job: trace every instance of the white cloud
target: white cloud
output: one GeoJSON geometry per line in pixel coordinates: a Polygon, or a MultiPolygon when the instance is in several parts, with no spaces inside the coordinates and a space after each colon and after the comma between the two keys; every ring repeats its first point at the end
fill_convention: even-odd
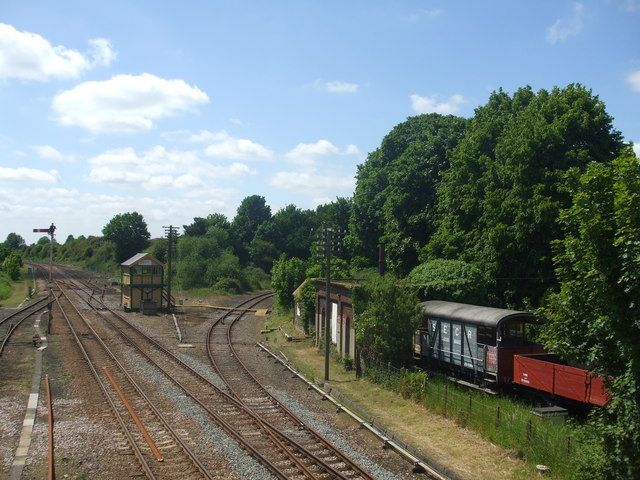
{"type": "Polygon", "coordinates": [[[358,147],[357,146],[353,144],[349,144],[343,153],[346,155],[348,155],[361,156],[362,154],[358,147]]]}
{"type": "Polygon", "coordinates": [[[30,168],[22,168],[24,167],[14,168],[0,167],[0,182],[10,181],[11,182],[16,181],[21,182],[26,181],[48,183],[57,183],[60,178],[58,173],[55,169],[48,172],[42,170],[30,168]]]}
{"type": "Polygon", "coordinates": [[[429,19],[435,18],[439,16],[443,13],[443,10],[439,8],[435,9],[424,9],[402,15],[401,16],[402,19],[408,22],[414,23],[424,18],[429,19]]]}
{"type": "Polygon", "coordinates": [[[350,144],[343,150],[341,150],[331,142],[325,139],[321,139],[314,143],[301,143],[285,154],[285,159],[291,163],[302,166],[309,167],[313,167],[317,165],[320,158],[339,155],[361,156],[361,152],[356,145],[350,144]]]}
{"type": "Polygon", "coordinates": [[[209,102],[209,97],[197,87],[189,85],[181,79],[167,80],[145,73],[140,75],[116,75],[109,80],[84,82],[55,96],[52,107],[57,116],[57,121],[62,125],[82,127],[94,133],[131,133],[149,130],[154,126],[153,121],[164,117],[171,116],[209,102]]]}
{"type": "Polygon", "coordinates": [[[149,191],[172,187],[180,189],[199,187],[204,188],[217,179],[255,174],[250,168],[244,164],[236,162],[225,165],[214,165],[200,158],[194,151],[170,151],[161,146],[156,146],[139,155],[132,147],[110,150],[92,158],[88,162],[91,168],[89,175],[90,180],[97,183],[107,183],[113,186],[142,188],[149,191]]]}
{"type": "Polygon", "coordinates": [[[320,157],[339,154],[341,150],[328,140],[322,139],[314,143],[300,143],[286,154],[285,153],[285,158],[292,163],[306,166],[315,165],[320,157]]]}
{"type": "Polygon", "coordinates": [[[218,132],[214,132],[202,131],[191,137],[191,141],[200,142],[214,142],[205,148],[205,155],[215,158],[241,160],[262,159],[269,160],[273,158],[273,152],[264,146],[247,139],[237,138],[230,136],[225,130],[218,132]]]}
{"type": "Polygon", "coordinates": [[[90,40],[90,52],[85,54],[63,46],[54,46],[46,39],[39,34],[23,31],[19,31],[11,25],[0,22],[0,78],[14,78],[43,81],[52,78],[76,78],[86,71],[98,65],[109,65],[115,57],[115,53],[112,49],[108,40],[99,38],[90,40]]]}
{"type": "Polygon", "coordinates": [[[357,93],[359,89],[359,84],[335,80],[337,81],[330,81],[322,83],[318,81],[317,84],[318,88],[325,92],[330,93],[342,94],[347,93],[357,93]]]}
{"type": "Polygon", "coordinates": [[[34,145],[30,147],[37,153],[39,157],[45,160],[49,160],[65,162],[75,162],[75,155],[64,155],[59,151],[55,148],[49,145],[34,145]]]}
{"type": "Polygon", "coordinates": [[[428,96],[421,96],[413,93],[410,97],[413,110],[419,114],[429,113],[450,114],[454,114],[458,112],[463,104],[468,101],[460,94],[455,94],[447,99],[440,101],[438,95],[428,96]]]}
{"type": "Polygon", "coordinates": [[[638,158],[640,158],[640,142],[633,142],[633,150],[638,158]]]}
{"type": "Polygon", "coordinates": [[[313,193],[329,191],[349,191],[354,188],[355,182],[353,177],[334,175],[325,175],[308,172],[286,172],[282,171],[276,173],[270,181],[271,185],[275,187],[299,193],[313,193]]]}
{"type": "Polygon", "coordinates": [[[565,40],[570,37],[577,35],[582,31],[584,15],[584,6],[580,3],[575,3],[572,16],[565,19],[557,19],[556,22],[547,29],[546,37],[547,41],[552,45],[565,40]]]}
{"type": "Polygon", "coordinates": [[[626,79],[628,84],[629,84],[634,91],[639,92],[640,92],[640,70],[636,70],[638,71],[633,72],[628,75],[626,79]]]}
{"type": "Polygon", "coordinates": [[[109,40],[102,38],[89,39],[89,42],[94,65],[98,65],[109,66],[117,57],[117,53],[113,49],[109,40]]]}

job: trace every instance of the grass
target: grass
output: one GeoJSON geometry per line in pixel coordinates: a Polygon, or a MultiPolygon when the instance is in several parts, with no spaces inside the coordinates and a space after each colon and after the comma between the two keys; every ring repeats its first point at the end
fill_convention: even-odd
{"type": "MultiPolygon", "coordinates": [[[[444,465],[462,478],[505,479],[519,480],[536,477],[534,464],[520,460],[518,453],[495,445],[496,438],[491,439],[475,430],[478,426],[471,422],[463,424],[450,416],[446,417],[423,403],[403,396],[368,378],[356,379],[354,371],[346,371],[338,361],[330,361],[330,381],[327,385],[354,409],[370,418],[405,442],[417,449],[423,457],[444,465]]],[[[275,331],[266,335],[267,342],[274,351],[281,350],[306,378],[318,382],[324,375],[324,358],[310,340],[303,342],[286,342],[281,332],[275,331]]],[[[302,332],[293,326],[290,314],[276,313],[267,320],[265,327],[276,328],[281,326],[289,333],[301,336],[302,332]]],[[[462,408],[462,399],[460,405],[450,403],[449,408],[462,408]]]]}
{"type": "MultiPolygon", "coordinates": [[[[27,296],[29,292],[29,286],[33,287],[33,280],[27,271],[27,267],[21,267],[20,278],[17,282],[6,283],[4,290],[6,294],[4,299],[1,303],[3,307],[10,307],[12,308],[18,306],[27,296]]],[[[0,298],[2,298],[1,294],[0,298]]]]}

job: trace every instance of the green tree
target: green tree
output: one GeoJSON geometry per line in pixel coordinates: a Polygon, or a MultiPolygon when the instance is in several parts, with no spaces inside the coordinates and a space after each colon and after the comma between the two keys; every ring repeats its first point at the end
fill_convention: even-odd
{"type": "Polygon", "coordinates": [[[282,254],[273,264],[272,273],[272,280],[271,285],[276,294],[276,300],[279,305],[285,309],[290,309],[293,305],[293,291],[305,280],[306,274],[306,263],[302,260],[298,258],[287,259],[286,255],[282,254]]]}
{"type": "Polygon", "coordinates": [[[4,240],[4,245],[9,248],[15,250],[19,249],[25,246],[25,242],[22,236],[16,233],[12,232],[7,235],[5,242],[4,240]]]}
{"type": "Polygon", "coordinates": [[[240,204],[231,225],[232,236],[234,243],[236,255],[238,256],[242,264],[246,264],[249,259],[249,246],[254,237],[259,226],[271,218],[271,210],[264,197],[257,195],[253,195],[244,198],[240,204]]]}
{"type": "Polygon", "coordinates": [[[434,259],[421,264],[413,269],[407,278],[407,283],[414,287],[418,290],[420,298],[426,300],[441,300],[477,304],[486,304],[489,281],[485,277],[480,269],[476,266],[460,260],[434,259]]]}
{"type": "Polygon", "coordinates": [[[536,305],[546,290],[555,284],[550,241],[561,237],[557,221],[559,210],[570,206],[570,199],[564,188],[564,173],[573,168],[583,169],[590,161],[609,162],[618,154],[622,145],[620,133],[612,128],[612,119],[606,111],[604,103],[588,89],[573,84],[566,87],[534,93],[530,87],[519,89],[512,97],[502,91],[494,92],[486,105],[477,108],[463,139],[450,155],[451,168],[444,173],[438,194],[441,219],[422,259],[439,258],[461,259],[481,266],[487,275],[497,280],[492,299],[496,304],[520,306],[529,301],[536,305]]]}
{"type": "Polygon", "coordinates": [[[364,361],[376,363],[391,363],[398,366],[409,365],[412,355],[412,341],[413,335],[419,324],[417,298],[412,289],[388,273],[383,277],[375,276],[354,288],[354,309],[358,312],[355,323],[356,338],[364,361]]]}
{"type": "Polygon", "coordinates": [[[380,147],[370,154],[366,162],[358,167],[357,180],[351,210],[350,233],[346,241],[353,255],[361,259],[359,263],[376,265],[378,243],[384,242],[388,263],[392,271],[404,275],[417,264],[419,251],[427,242],[435,229],[436,209],[436,190],[443,172],[449,168],[448,152],[457,145],[465,131],[466,121],[460,117],[429,114],[412,117],[397,126],[384,138],[380,147]]]}
{"type": "Polygon", "coordinates": [[[207,223],[205,218],[199,217],[195,217],[193,223],[187,225],[183,225],[184,235],[189,236],[201,236],[205,235],[208,227],[207,223]]]}
{"type": "Polygon", "coordinates": [[[103,229],[102,231],[104,238],[112,242],[116,248],[117,261],[121,262],[142,251],[148,246],[150,235],[145,222],[143,216],[136,212],[129,212],[115,215],[103,229]]]}
{"type": "Polygon", "coordinates": [[[592,163],[580,177],[574,172],[571,189],[573,201],[570,207],[562,212],[560,221],[565,237],[554,243],[554,260],[560,285],[559,291],[550,296],[543,312],[548,321],[542,334],[548,347],[566,357],[591,366],[597,372],[612,376],[608,386],[613,398],[607,407],[596,413],[606,455],[606,472],[592,472],[594,477],[616,479],[640,479],[640,459],[637,448],[640,443],[640,171],[638,160],[628,147],[612,164],[592,163]]]}
{"type": "MultiPolygon", "coordinates": [[[[315,226],[315,212],[308,210],[302,210],[291,204],[280,210],[270,219],[259,226],[255,234],[254,242],[267,242],[272,245],[277,253],[276,257],[283,253],[288,257],[295,257],[305,259],[309,257],[313,237],[312,232],[315,226]]],[[[263,252],[253,247],[252,260],[257,266],[266,259],[256,256],[263,252]]],[[[270,270],[271,265],[264,265],[266,271],[270,270]]]]}
{"type": "Polygon", "coordinates": [[[2,265],[2,269],[13,281],[17,281],[20,277],[20,269],[22,266],[22,260],[20,254],[15,251],[13,251],[3,260],[2,265]]]}
{"type": "Polygon", "coordinates": [[[152,255],[160,261],[160,262],[165,263],[167,259],[168,244],[168,240],[165,238],[158,238],[151,240],[150,245],[146,251],[152,255]]]}

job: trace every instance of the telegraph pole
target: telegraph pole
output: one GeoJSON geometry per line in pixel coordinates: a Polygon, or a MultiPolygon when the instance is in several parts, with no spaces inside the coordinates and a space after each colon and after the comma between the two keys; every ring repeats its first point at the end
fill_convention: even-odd
{"type": "Polygon", "coordinates": [[[166,235],[168,240],[167,257],[167,270],[168,268],[167,277],[167,308],[170,312],[172,308],[172,298],[171,294],[172,288],[172,263],[175,240],[177,237],[177,227],[171,226],[163,226],[166,235]]]}
{"type": "Polygon", "coordinates": [[[339,250],[339,236],[342,232],[338,229],[326,226],[322,226],[321,237],[319,242],[320,252],[320,256],[324,258],[325,262],[326,275],[325,282],[325,303],[324,334],[324,380],[329,381],[329,360],[331,336],[330,333],[331,305],[331,258],[334,250],[339,250]]]}
{"type": "Polygon", "coordinates": [[[48,302],[49,306],[48,311],[48,318],[47,333],[49,334],[51,329],[53,296],[52,291],[53,284],[52,283],[52,275],[53,253],[53,246],[55,235],[56,226],[52,223],[49,228],[39,229],[33,229],[34,234],[39,232],[48,234],[50,238],[49,255],[49,263],[48,286],[48,302]]]}

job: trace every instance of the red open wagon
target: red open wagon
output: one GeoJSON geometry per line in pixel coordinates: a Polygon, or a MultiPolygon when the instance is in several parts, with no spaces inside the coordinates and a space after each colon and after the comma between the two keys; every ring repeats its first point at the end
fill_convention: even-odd
{"type": "Polygon", "coordinates": [[[605,388],[602,378],[589,371],[563,364],[557,356],[552,354],[528,354],[523,355],[514,355],[513,382],[534,389],[543,391],[580,402],[601,406],[605,405],[609,401],[609,396],[605,388]]]}

